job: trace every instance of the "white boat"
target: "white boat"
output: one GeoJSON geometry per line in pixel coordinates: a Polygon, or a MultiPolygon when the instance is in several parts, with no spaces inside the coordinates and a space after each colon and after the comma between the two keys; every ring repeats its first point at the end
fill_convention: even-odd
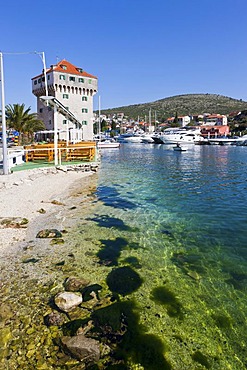
{"type": "Polygon", "coordinates": [[[245,141],[247,140],[247,135],[242,135],[244,136],[234,137],[221,137],[209,138],[207,139],[209,144],[214,145],[240,145],[245,141]]]}
{"type": "Polygon", "coordinates": [[[169,129],[165,129],[162,135],[160,135],[160,140],[162,140],[164,144],[175,144],[179,143],[194,144],[198,142],[204,141],[204,139],[200,132],[200,129],[186,128],[167,128],[169,129]]]}
{"type": "Polygon", "coordinates": [[[120,147],[120,143],[115,141],[116,140],[107,139],[106,140],[100,141],[97,142],[97,147],[98,149],[111,148],[118,148],[120,147]]]}
{"type": "Polygon", "coordinates": [[[142,135],[138,134],[133,134],[133,135],[125,137],[124,142],[135,143],[141,143],[141,141],[142,135]]]}
{"type": "Polygon", "coordinates": [[[143,130],[142,132],[138,132],[128,131],[127,133],[121,134],[117,137],[117,141],[119,142],[128,143],[140,143],[141,141],[141,137],[143,134],[143,130]]]}
{"type": "Polygon", "coordinates": [[[153,134],[152,132],[152,134],[148,133],[146,133],[142,135],[141,138],[141,142],[144,143],[154,143],[153,134]]]}
{"type": "Polygon", "coordinates": [[[157,133],[153,133],[152,136],[153,142],[156,144],[164,144],[162,140],[161,141],[162,132],[155,132],[157,133]]]}

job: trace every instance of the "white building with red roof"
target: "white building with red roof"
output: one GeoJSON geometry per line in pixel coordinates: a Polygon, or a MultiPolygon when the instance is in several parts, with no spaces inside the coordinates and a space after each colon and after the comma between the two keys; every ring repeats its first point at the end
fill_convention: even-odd
{"type": "Polygon", "coordinates": [[[32,92],[37,98],[37,113],[39,117],[45,124],[47,130],[54,130],[54,110],[39,98],[46,95],[46,87],[45,82],[47,82],[48,95],[54,97],[69,111],[73,114],[80,123],[80,127],[75,127],[74,123],[68,121],[64,115],[58,112],[57,121],[57,126],[59,133],[59,138],[65,140],[68,131],[74,132],[77,131],[79,137],[85,140],[93,140],[93,96],[97,93],[98,85],[98,81],[96,77],[86,72],[81,68],[77,67],[65,60],[64,59],[46,70],[46,78],[43,70],[42,74],[32,78],[32,92]]]}

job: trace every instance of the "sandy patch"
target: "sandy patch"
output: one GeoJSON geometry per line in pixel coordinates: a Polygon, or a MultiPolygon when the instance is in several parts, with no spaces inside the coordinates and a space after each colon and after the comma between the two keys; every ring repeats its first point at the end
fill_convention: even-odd
{"type": "Polygon", "coordinates": [[[51,203],[55,201],[63,203],[67,201],[76,186],[87,184],[86,178],[94,173],[90,171],[86,172],[71,170],[66,172],[53,168],[45,169],[41,169],[29,170],[17,172],[9,175],[4,175],[0,176],[0,219],[9,218],[24,218],[29,221],[26,228],[0,228],[0,250],[2,255],[12,252],[19,242],[23,241],[29,232],[30,225],[35,223],[35,219],[40,220],[40,210],[44,209],[46,214],[43,215],[43,225],[50,212],[55,212],[57,219],[60,219],[59,212],[60,214],[59,205],[51,203]]]}

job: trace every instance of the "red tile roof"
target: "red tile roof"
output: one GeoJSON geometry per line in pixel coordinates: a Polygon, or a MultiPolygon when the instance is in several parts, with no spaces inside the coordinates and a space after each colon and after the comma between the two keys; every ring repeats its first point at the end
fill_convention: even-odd
{"type": "MultiPolygon", "coordinates": [[[[87,77],[96,79],[98,78],[86,72],[81,68],[75,66],[69,62],[64,59],[63,60],[52,66],[48,69],[46,71],[47,74],[53,71],[65,73],[82,76],[83,77],[87,77]],[[66,67],[66,69],[63,69],[62,65],[66,67]]],[[[43,73],[33,78],[32,79],[32,80],[43,75],[43,73]]]]}

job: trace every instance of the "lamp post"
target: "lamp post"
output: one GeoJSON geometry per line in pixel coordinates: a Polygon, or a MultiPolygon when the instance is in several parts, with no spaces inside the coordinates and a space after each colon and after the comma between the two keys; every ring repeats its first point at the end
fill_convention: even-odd
{"type": "Polygon", "coordinates": [[[45,95],[48,96],[48,90],[47,79],[46,68],[45,53],[43,52],[39,52],[35,51],[34,53],[40,56],[43,64],[44,75],[45,83],[45,95]]]}
{"type": "Polygon", "coordinates": [[[8,162],[7,143],[6,123],[5,108],[5,101],[4,86],[4,82],[3,63],[3,55],[1,51],[0,53],[0,69],[1,89],[1,98],[2,118],[2,145],[3,153],[2,151],[3,159],[3,173],[4,175],[8,174],[8,162]]]}

